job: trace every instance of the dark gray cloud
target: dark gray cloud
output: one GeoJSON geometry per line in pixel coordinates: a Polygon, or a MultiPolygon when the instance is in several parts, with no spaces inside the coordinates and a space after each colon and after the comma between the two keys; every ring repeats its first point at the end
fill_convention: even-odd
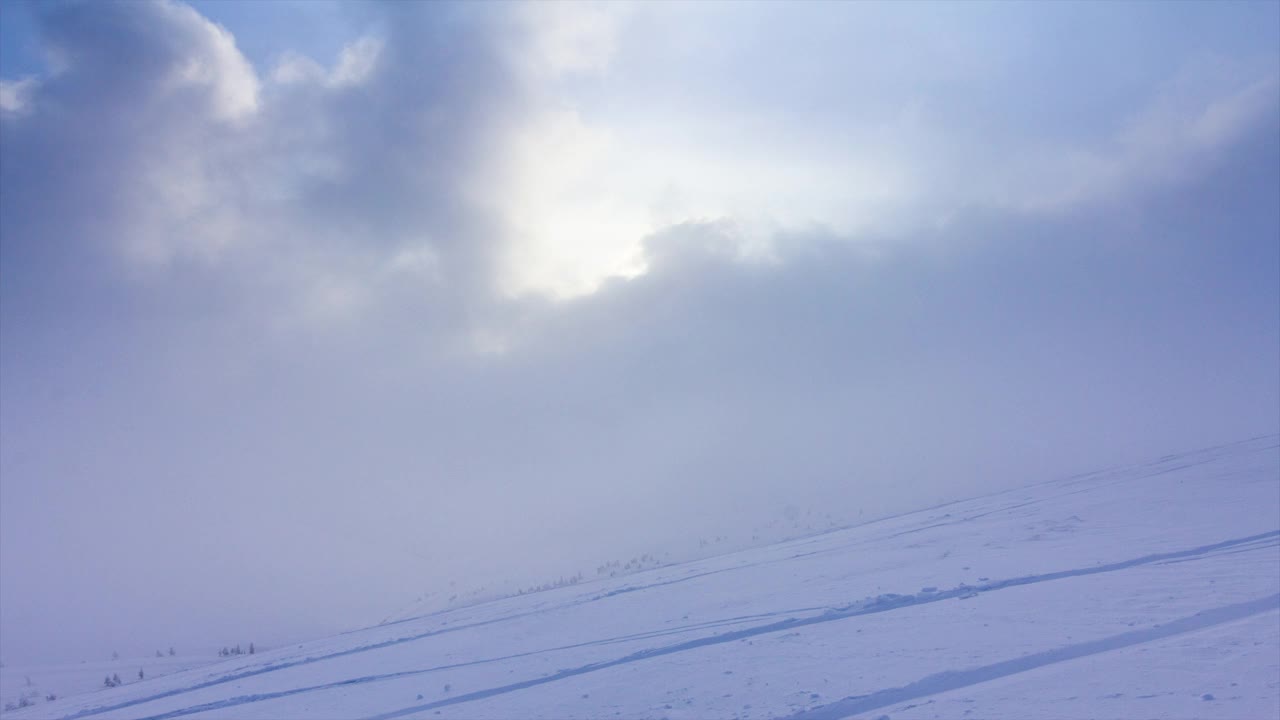
{"type": "MultiPolygon", "coordinates": [[[[485,293],[499,221],[479,212],[466,184],[487,142],[521,107],[521,91],[499,53],[503,37],[496,13],[475,6],[388,6],[369,15],[378,38],[349,46],[354,71],[339,58],[331,70],[300,58],[289,81],[261,77],[239,54],[230,35],[181,4],[60,4],[40,15],[42,39],[61,70],[38,83],[22,109],[5,117],[3,214],[7,286],[35,284],[42,275],[73,273],[92,286],[131,275],[159,284],[191,282],[285,324],[328,321],[404,284],[433,297],[434,322],[450,322],[485,293]]],[[[14,303],[44,295],[34,289],[12,293],[14,303]]],[[[76,295],[93,292],[67,283],[76,295]]]]}

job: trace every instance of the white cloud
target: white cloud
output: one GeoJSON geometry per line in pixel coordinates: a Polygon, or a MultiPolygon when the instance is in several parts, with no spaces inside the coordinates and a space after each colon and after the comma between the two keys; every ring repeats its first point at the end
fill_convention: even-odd
{"type": "Polygon", "coordinates": [[[375,35],[365,35],[343,47],[332,69],[327,71],[316,61],[306,56],[290,52],[283,55],[271,72],[271,81],[284,85],[307,83],[323,85],[330,88],[341,88],[363,85],[376,69],[384,47],[384,41],[375,35]]]}
{"type": "Polygon", "coordinates": [[[631,9],[628,3],[576,3],[559,0],[551,2],[533,3],[518,8],[516,19],[522,35],[515,49],[514,65],[522,71],[546,79],[557,79],[566,75],[585,74],[603,75],[607,73],[621,31],[631,9]]]}
{"type": "Polygon", "coordinates": [[[313,59],[296,53],[285,53],[273,69],[270,75],[272,81],[278,84],[287,85],[309,82],[322,83],[327,79],[327,75],[323,67],[313,59]]]}
{"type": "Polygon", "coordinates": [[[376,66],[382,51],[383,43],[378,37],[366,36],[344,47],[340,55],[337,64],[328,79],[329,84],[336,87],[359,85],[365,82],[376,66]]]}
{"type": "Polygon", "coordinates": [[[21,80],[11,81],[0,79],[0,114],[6,114],[19,115],[28,110],[29,95],[35,90],[36,82],[34,78],[25,78],[21,80]]]}
{"type": "Polygon", "coordinates": [[[978,194],[977,200],[997,207],[1036,212],[1062,212],[1079,206],[1121,198],[1156,187],[1187,180],[1205,172],[1221,155],[1280,115],[1280,76],[1267,64],[1235,64],[1201,58],[1177,70],[1108,136],[1087,138],[1086,142],[1036,143],[1014,161],[998,165],[981,186],[990,189],[978,194]]]}
{"type": "Polygon", "coordinates": [[[170,26],[172,31],[180,34],[186,47],[185,56],[173,69],[169,82],[179,86],[201,86],[207,88],[210,94],[215,117],[227,121],[241,121],[257,112],[259,105],[259,81],[252,66],[237,48],[234,37],[224,28],[211,22],[189,6],[172,0],[161,0],[155,6],[157,15],[156,22],[170,26]]]}

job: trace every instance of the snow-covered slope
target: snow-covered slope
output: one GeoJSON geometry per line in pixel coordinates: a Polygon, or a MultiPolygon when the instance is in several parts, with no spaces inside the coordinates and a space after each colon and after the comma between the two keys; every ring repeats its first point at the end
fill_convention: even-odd
{"type": "Polygon", "coordinates": [[[1273,718],[1280,716],[1280,445],[1275,435],[954,503],[797,540],[690,563],[422,616],[109,690],[103,689],[8,713],[5,718],[303,718],[641,718],[838,718],[852,716],[907,718],[1118,718],[1122,717],[1273,718]]]}
{"type": "Polygon", "coordinates": [[[212,648],[205,652],[157,656],[120,657],[109,660],[87,660],[70,663],[25,665],[0,667],[0,707],[17,706],[24,702],[31,704],[44,703],[49,696],[68,696],[103,689],[105,678],[116,676],[125,684],[146,681],[138,678],[138,672],[144,669],[146,678],[154,679],[166,675],[209,665],[219,660],[212,648]]]}

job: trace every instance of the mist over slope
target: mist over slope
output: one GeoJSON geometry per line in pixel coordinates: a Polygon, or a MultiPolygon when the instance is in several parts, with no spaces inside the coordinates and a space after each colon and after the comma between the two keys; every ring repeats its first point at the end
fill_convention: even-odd
{"type": "Polygon", "coordinates": [[[5,714],[5,718],[278,718],[282,717],[435,718],[834,718],[886,714],[893,718],[1273,717],[1280,709],[1280,436],[1270,435],[1024,487],[703,560],[415,617],[109,690],[100,690],[5,714]]]}
{"type": "Polygon", "coordinates": [[[375,622],[431,591],[473,600],[648,556],[690,559],[682,550],[725,535],[739,545],[789,507],[830,513],[839,525],[1113,464],[1280,430],[1280,3],[1027,3],[538,3],[161,0],[0,0],[0,659],[11,665],[148,654],[171,644],[185,650],[236,639],[274,646],[375,622]]]}

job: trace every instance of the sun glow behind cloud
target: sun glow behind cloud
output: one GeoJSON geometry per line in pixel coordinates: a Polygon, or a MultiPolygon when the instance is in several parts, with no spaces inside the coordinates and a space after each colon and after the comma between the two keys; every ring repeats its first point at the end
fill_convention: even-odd
{"type": "MultiPolygon", "coordinates": [[[[591,294],[609,277],[632,278],[646,270],[644,239],[665,228],[691,222],[732,225],[740,259],[777,258],[779,238],[816,231],[850,240],[883,242],[947,223],[956,213],[978,208],[1052,213],[1187,176],[1188,168],[1202,167],[1269,116],[1277,102],[1279,74],[1265,56],[1231,62],[1205,55],[1182,60],[1112,113],[1109,133],[1084,133],[1068,125],[1043,137],[1000,136],[1002,127],[969,128],[960,98],[910,92],[913,83],[926,84],[937,69],[911,56],[915,49],[892,48],[879,76],[844,60],[816,40],[812,56],[763,67],[751,40],[725,43],[723,23],[750,27],[757,43],[790,35],[789,24],[819,18],[877,46],[873,28],[895,14],[880,6],[798,9],[792,17],[765,6],[757,15],[741,6],[723,14],[707,8],[625,7],[625,12],[578,11],[578,6],[540,5],[530,9],[533,59],[523,58],[533,104],[497,147],[491,169],[491,210],[506,219],[508,231],[498,285],[507,295],[544,294],[564,298],[591,294]],[[804,102],[771,101],[742,108],[732,73],[790,74],[800,86],[814,85],[814,65],[831,74],[830,87],[815,86],[804,102]],[[661,60],[636,49],[663,33],[679,37],[673,54],[696,63],[671,76],[661,60]],[[841,82],[846,73],[852,88],[866,83],[869,93],[897,74],[899,85],[861,102],[841,82]],[[703,56],[714,59],[706,68],[696,65],[703,56]]],[[[972,18],[952,30],[920,23],[921,55],[945,52],[957,84],[980,94],[1037,59],[1031,47],[982,59],[972,18]]],[[[1058,101],[1069,114],[1071,95],[1085,89],[1064,87],[1058,101]]]]}
{"type": "Polygon", "coordinates": [[[563,299],[593,293],[606,278],[632,278],[646,271],[644,239],[665,228],[686,223],[726,223],[735,228],[739,258],[760,260],[776,256],[772,241],[780,232],[818,229],[848,235],[875,229],[910,198],[912,190],[907,164],[893,153],[895,141],[876,131],[816,129],[796,134],[786,112],[765,112],[763,122],[742,114],[705,107],[691,113],[664,106],[635,106],[606,88],[616,79],[613,61],[621,25],[640,11],[629,7],[541,4],[529,7],[532,60],[523,58],[534,106],[490,155],[491,211],[506,219],[508,235],[498,284],[507,295],[544,294],[563,299]]]}
{"type": "Polygon", "coordinates": [[[608,131],[589,128],[572,111],[547,111],[514,132],[504,152],[499,174],[508,182],[494,210],[506,219],[509,236],[503,259],[501,286],[506,293],[546,292],[559,298],[591,293],[608,277],[634,277],[645,270],[639,242],[657,229],[638,203],[635,168],[624,162],[624,154],[608,131]]]}

